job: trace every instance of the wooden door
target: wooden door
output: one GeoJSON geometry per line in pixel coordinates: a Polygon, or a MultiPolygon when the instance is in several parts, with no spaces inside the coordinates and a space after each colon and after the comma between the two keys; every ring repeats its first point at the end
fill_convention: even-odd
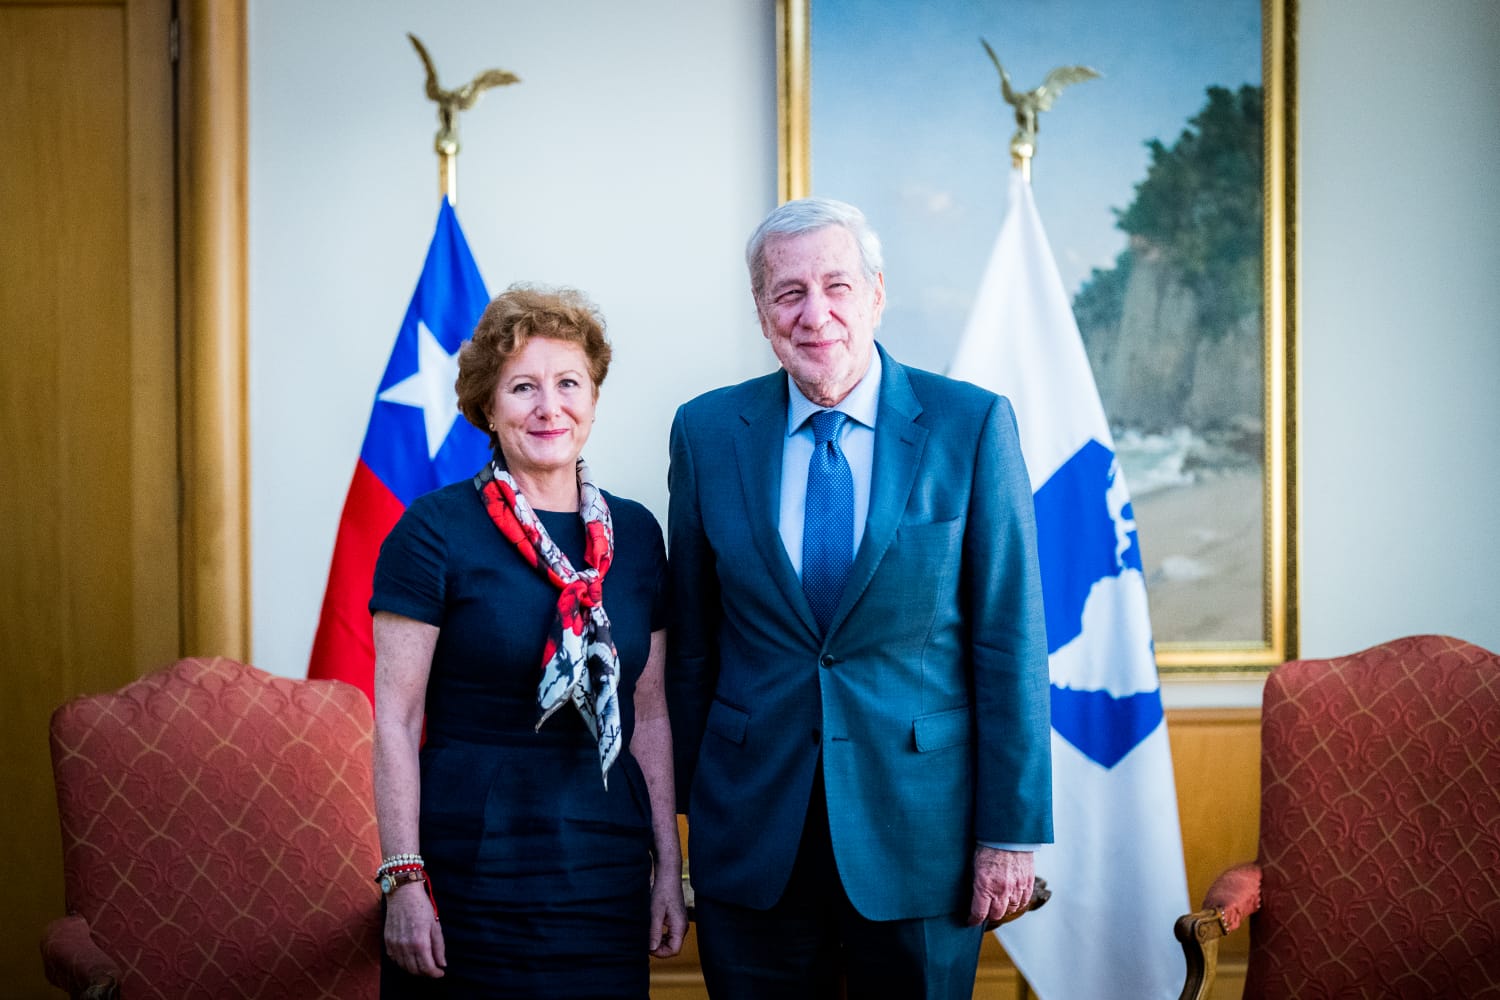
{"type": "Polygon", "coordinates": [[[0,829],[7,873],[6,934],[0,937],[0,992],[13,997],[54,996],[43,980],[37,945],[45,921],[62,914],[61,852],[46,730],[52,709],[75,694],[111,689],[178,655],[180,647],[178,368],[174,248],[173,121],[169,0],[76,3],[0,1],[0,679],[0,757],[5,763],[0,829]]]}

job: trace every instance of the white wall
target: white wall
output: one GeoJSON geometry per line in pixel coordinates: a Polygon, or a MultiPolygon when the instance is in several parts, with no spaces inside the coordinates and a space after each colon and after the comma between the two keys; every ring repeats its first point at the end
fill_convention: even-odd
{"type": "Polygon", "coordinates": [[[1500,651],[1500,300],[1500,112],[1500,4],[1492,0],[1303,0],[1302,9],[1301,110],[1302,190],[1302,652],[1309,656],[1335,655],[1404,634],[1443,631],[1500,651]]]}
{"type": "Polygon", "coordinates": [[[766,370],[774,363],[756,324],[741,257],[745,238],[776,199],[774,11],[771,1],[687,4],[668,0],[337,2],[253,0],[250,5],[250,341],[253,657],[265,670],[304,675],[335,532],[377,385],[421,267],[438,209],[435,106],[423,96],[423,69],[404,33],[421,37],[449,88],[495,65],[519,74],[521,84],[490,91],[462,118],[458,214],[491,294],[520,279],[575,285],[593,297],[606,317],[616,353],[586,456],[609,490],[647,502],[664,520],[667,433],[675,406],[695,393],[766,370]]]}
{"type": "MultiPolygon", "coordinates": [[[[522,85],[489,92],[463,120],[459,214],[492,293],[521,278],[575,284],[593,295],[608,318],[617,353],[588,457],[610,489],[640,498],[665,517],[666,432],[675,404],[700,390],[770,368],[746,289],[740,253],[745,236],[775,200],[775,67],[772,0],[685,4],[662,0],[355,2],[250,1],[250,278],[254,660],[267,669],[294,676],[304,673],[337,521],[380,374],[420,267],[437,209],[433,106],[421,95],[421,68],[403,33],[413,31],[429,46],[447,86],[497,64],[522,75],[522,85]]],[[[1493,99],[1500,6],[1491,0],[1305,0],[1301,3],[1302,405],[1302,652],[1328,656],[1415,631],[1446,631],[1500,650],[1500,526],[1495,431],[1500,429],[1500,203],[1493,178],[1500,140],[1493,99]]],[[[1168,690],[1171,703],[1254,703],[1255,685],[1168,690]]]]}

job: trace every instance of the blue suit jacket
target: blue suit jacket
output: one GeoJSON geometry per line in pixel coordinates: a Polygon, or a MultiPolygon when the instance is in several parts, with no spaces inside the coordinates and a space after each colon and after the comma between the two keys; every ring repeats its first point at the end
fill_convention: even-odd
{"type": "Polygon", "coordinates": [[[678,762],[679,807],[689,814],[691,869],[695,888],[706,896],[759,909],[774,905],[788,882],[821,753],[835,859],[849,899],[867,919],[885,920],[968,912],[974,840],[1037,843],[1052,840],[1048,667],[1031,491],[1009,401],[972,385],[896,364],[883,352],[869,514],[843,597],[825,636],[820,634],[779,535],[779,491],[788,395],[784,371],[699,396],[678,409],[671,436],[669,543],[673,606],[666,677],[678,762]]]}

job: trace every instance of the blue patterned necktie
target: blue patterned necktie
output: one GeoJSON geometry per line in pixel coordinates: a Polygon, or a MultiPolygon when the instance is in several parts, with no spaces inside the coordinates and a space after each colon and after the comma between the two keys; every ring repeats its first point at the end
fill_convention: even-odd
{"type": "Polygon", "coordinates": [[[848,415],[834,410],[824,410],[813,414],[811,421],[816,443],[809,466],[805,504],[802,558],[802,584],[820,630],[825,632],[841,597],[852,559],[854,490],[851,469],[839,446],[839,434],[848,415]]]}

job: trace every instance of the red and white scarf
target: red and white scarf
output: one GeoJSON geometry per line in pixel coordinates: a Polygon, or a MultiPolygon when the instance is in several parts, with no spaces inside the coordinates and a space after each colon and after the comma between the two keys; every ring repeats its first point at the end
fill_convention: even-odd
{"type": "Polygon", "coordinates": [[[592,480],[586,463],[580,457],[577,464],[581,516],[585,530],[585,568],[577,571],[550,537],[516,482],[497,458],[473,478],[492,521],[527,561],[560,590],[556,615],[544,651],[537,701],[541,712],[537,730],[564,704],[573,703],[596,742],[606,788],[608,771],[618,755],[622,736],[618,694],[619,661],[602,601],[602,584],[612,560],[614,546],[612,520],[604,497],[592,480]]]}

